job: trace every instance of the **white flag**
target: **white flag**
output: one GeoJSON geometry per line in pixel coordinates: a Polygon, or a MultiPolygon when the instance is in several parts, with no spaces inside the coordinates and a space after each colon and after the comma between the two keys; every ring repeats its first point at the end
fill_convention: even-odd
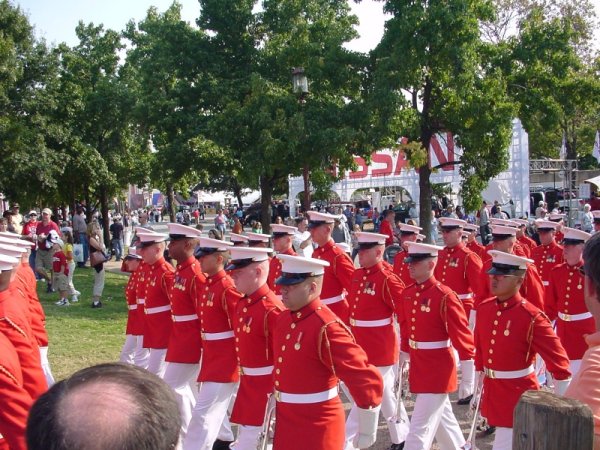
{"type": "Polygon", "coordinates": [[[597,130],[593,149],[592,156],[594,156],[598,162],[599,164],[600,162],[600,131],[597,130]]]}
{"type": "Polygon", "coordinates": [[[563,134],[561,147],[559,155],[559,159],[564,160],[565,160],[567,156],[566,138],[566,134],[563,130],[563,134]]]}

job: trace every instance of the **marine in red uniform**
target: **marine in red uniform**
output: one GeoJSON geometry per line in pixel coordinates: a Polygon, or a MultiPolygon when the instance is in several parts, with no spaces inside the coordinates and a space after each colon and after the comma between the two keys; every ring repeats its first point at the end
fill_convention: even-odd
{"type": "Polygon", "coordinates": [[[11,450],[27,450],[25,434],[28,413],[33,401],[28,391],[23,386],[23,375],[18,355],[10,340],[0,330],[0,406],[0,448],[7,448],[11,450]]]}
{"type": "MultiPolygon", "coordinates": [[[[529,302],[538,308],[544,311],[544,287],[538,272],[534,265],[527,265],[525,276],[520,288],[521,295],[527,298],[529,302]]],[[[516,238],[516,229],[514,228],[496,225],[492,226],[493,250],[510,254],[514,254],[514,246],[516,238]]],[[[486,282],[480,298],[476,303],[476,307],[484,300],[492,296],[491,288],[489,282],[486,282]]],[[[486,253],[487,257],[483,264],[483,272],[485,273],[492,268],[492,259],[491,254],[486,253]]]]}
{"type": "MultiPolygon", "coordinates": [[[[354,273],[348,297],[350,312],[350,329],[357,342],[366,353],[370,363],[376,366],[383,379],[384,387],[381,411],[389,430],[393,450],[401,449],[408,433],[409,419],[403,404],[402,404],[397,418],[397,398],[393,390],[395,378],[394,367],[398,360],[398,340],[394,326],[394,314],[402,314],[401,298],[405,285],[396,275],[383,266],[383,254],[385,247],[386,235],[366,232],[355,232],[359,246],[358,254],[360,266],[354,273]]],[[[346,424],[346,449],[353,449],[352,443],[356,430],[356,405],[353,406],[346,424]]]]}
{"type": "Polygon", "coordinates": [[[329,263],[325,270],[320,301],[331,309],[344,323],[348,324],[349,314],[348,304],[346,298],[347,292],[350,286],[354,269],[354,265],[348,254],[336,246],[331,236],[336,216],[329,214],[309,211],[309,229],[312,240],[319,246],[314,251],[312,257],[329,263]]]}
{"type": "Polygon", "coordinates": [[[201,326],[196,310],[197,293],[204,287],[206,280],[199,263],[193,255],[199,242],[201,232],[195,228],[175,223],[169,223],[169,256],[177,262],[173,283],[169,293],[173,325],[165,358],[166,367],[163,379],[175,392],[182,418],[182,437],[186,435],[193,408],[196,402],[194,389],[199,370],[201,351],[201,326]]]}
{"type": "MultiPolygon", "coordinates": [[[[513,228],[516,230],[518,230],[514,233],[518,235],[519,223],[513,220],[500,219],[496,218],[493,218],[490,220],[492,225],[513,228]]],[[[530,256],[530,250],[527,246],[523,245],[517,240],[514,241],[512,253],[518,256],[529,258],[530,256]]],[[[491,257],[486,252],[495,248],[492,242],[485,247],[486,256],[482,256],[482,260],[485,260],[491,257]]]]}
{"type": "MultiPolygon", "coordinates": [[[[144,310],[145,306],[146,286],[148,278],[147,273],[150,266],[142,260],[141,261],[136,271],[136,286],[135,291],[137,308],[130,311],[130,313],[136,315],[137,322],[142,333],[141,339],[138,339],[142,346],[141,351],[136,353],[134,364],[140,367],[147,369],[148,365],[149,349],[145,348],[143,344],[144,337],[146,326],[146,316],[144,310]]],[[[139,256],[139,251],[137,253],[139,256]]]]}
{"type": "Polygon", "coordinates": [[[251,232],[246,232],[246,236],[248,240],[248,247],[256,247],[269,248],[269,243],[271,236],[267,234],[251,232]]]}
{"type": "Polygon", "coordinates": [[[394,224],[395,212],[389,209],[382,212],[382,218],[379,230],[380,233],[386,235],[386,240],[385,245],[388,246],[394,244],[394,233],[393,226],[394,224]]]}
{"type": "Polygon", "coordinates": [[[479,230],[478,225],[468,224],[464,226],[464,230],[470,234],[467,237],[466,248],[470,250],[479,256],[483,262],[485,251],[486,253],[485,247],[476,240],[479,230]]]}
{"type": "Polygon", "coordinates": [[[332,311],[320,302],[320,292],[324,279],[324,269],[329,262],[296,256],[278,255],[283,262],[282,275],[276,282],[282,285],[282,301],[289,310],[280,315],[276,324],[274,338],[274,380],[276,402],[276,424],[273,450],[296,450],[315,449],[342,450],[344,443],[344,409],[338,394],[338,384],[341,379],[346,385],[358,407],[358,431],[353,443],[357,448],[367,448],[375,442],[378,418],[383,388],[382,378],[376,368],[370,364],[364,351],[354,340],[350,331],[332,311]]]}
{"type": "Polygon", "coordinates": [[[527,229],[529,225],[529,221],[526,219],[513,219],[513,221],[519,224],[517,231],[517,241],[521,244],[523,248],[527,247],[529,250],[531,256],[531,252],[538,244],[531,238],[527,234],[527,229]]]}
{"type": "MultiPolygon", "coordinates": [[[[296,253],[293,248],[293,239],[298,228],[279,224],[271,224],[273,248],[277,254],[296,255],[296,253]]],[[[275,280],[281,275],[281,261],[277,258],[271,258],[267,282],[269,289],[273,291],[280,298],[281,287],[275,284],[275,280]]]]}
{"type": "Polygon", "coordinates": [[[149,350],[143,348],[144,321],[143,312],[141,315],[139,310],[143,310],[143,305],[138,305],[138,284],[144,281],[139,279],[143,269],[141,257],[138,255],[135,247],[130,247],[129,252],[124,258],[121,270],[130,274],[125,290],[125,299],[127,304],[128,312],[126,327],[126,338],[120,354],[120,361],[125,363],[137,365],[146,368],[149,350]]]}
{"type": "Polygon", "coordinates": [[[549,284],[546,288],[545,310],[551,322],[556,320],[556,332],[570,360],[570,370],[573,376],[579,371],[581,360],[588,347],[584,337],[596,331],[594,319],[584,303],[584,275],[579,271],[583,264],[582,254],[584,245],[591,235],[581,230],[564,227],[565,236],[563,241],[564,257],[564,263],[553,268],[550,273],[549,284]]]}
{"type": "Polygon", "coordinates": [[[494,449],[512,449],[513,411],[522,393],[528,390],[538,390],[539,386],[534,370],[534,362],[537,352],[545,361],[547,367],[555,379],[555,388],[558,394],[562,394],[568,385],[570,378],[568,357],[545,314],[520,295],[519,291],[527,265],[531,260],[499,251],[490,251],[493,260],[492,267],[489,271],[491,288],[494,297],[483,302],[477,309],[477,323],[475,331],[476,361],[476,370],[484,373],[483,392],[481,402],[481,411],[491,425],[496,427],[494,449]]]}
{"type": "Polygon", "coordinates": [[[566,214],[558,213],[552,213],[548,215],[548,220],[557,224],[555,235],[554,237],[557,244],[562,245],[564,237],[563,229],[564,227],[564,219],[566,218],[566,214]]]}
{"type": "Polygon", "coordinates": [[[0,253],[0,330],[10,341],[17,353],[23,376],[23,386],[34,401],[49,388],[41,366],[40,354],[35,337],[31,329],[27,307],[22,297],[16,295],[9,287],[16,276],[15,270],[19,263],[19,259],[0,253]]]}
{"type": "Polygon", "coordinates": [[[403,299],[403,313],[400,319],[408,324],[409,331],[408,340],[402,342],[403,350],[410,352],[410,365],[409,372],[411,392],[417,394],[409,432],[404,450],[430,449],[434,436],[443,448],[461,448],[465,442],[459,425],[453,413],[448,394],[457,390],[457,366],[452,348],[458,352],[462,374],[459,398],[466,398],[472,394],[474,381],[474,352],[473,335],[469,328],[467,316],[461,302],[453,291],[435,278],[434,273],[442,247],[419,243],[408,243],[408,260],[411,276],[415,283],[405,289],[403,299]]]}
{"type": "Polygon", "coordinates": [[[541,244],[532,250],[531,256],[542,279],[544,287],[548,285],[548,278],[551,270],[556,266],[563,263],[563,248],[555,242],[555,238],[556,230],[558,226],[556,222],[537,220],[536,225],[541,244]]]}
{"type": "Polygon", "coordinates": [[[200,322],[203,354],[199,377],[200,387],[186,437],[183,442],[183,450],[209,449],[217,439],[224,447],[234,439],[227,416],[227,410],[239,378],[233,323],[236,305],[242,296],[235,288],[233,281],[224,270],[229,248],[234,246],[229,242],[201,237],[200,244],[195,254],[201,265],[202,270],[206,275],[206,282],[203,288],[197,293],[196,306],[200,322]]]}
{"type": "MultiPolygon", "coordinates": [[[[438,260],[434,273],[437,280],[454,291],[463,305],[471,327],[474,327],[474,315],[472,311],[476,297],[480,297],[485,279],[481,276],[482,264],[481,258],[467,248],[462,241],[462,234],[463,228],[467,223],[463,220],[445,217],[439,219],[445,248],[439,253],[438,260]]],[[[459,401],[463,404],[469,403],[461,397],[459,401]]]]}
{"type": "Polygon", "coordinates": [[[239,247],[230,249],[232,259],[227,267],[231,274],[237,290],[245,296],[238,302],[233,320],[238,362],[240,370],[240,383],[230,419],[234,423],[240,425],[237,439],[229,448],[237,450],[254,450],[258,447],[259,437],[262,429],[269,396],[273,391],[273,336],[276,319],[285,308],[282,303],[266,283],[269,273],[269,256],[270,248],[247,248],[239,247]]]}
{"type": "Polygon", "coordinates": [[[164,259],[164,255],[166,235],[137,227],[136,234],[139,239],[137,246],[140,255],[147,266],[144,273],[145,301],[144,309],[145,317],[145,325],[143,343],[145,348],[149,349],[148,365],[147,370],[161,377],[164,375],[165,365],[165,357],[172,328],[171,309],[169,297],[169,292],[173,284],[173,267],[164,259]]]}
{"type": "Polygon", "coordinates": [[[404,261],[406,257],[406,242],[416,242],[420,231],[422,231],[421,227],[400,223],[399,226],[400,232],[399,234],[401,250],[395,255],[393,263],[393,271],[402,281],[406,285],[412,284],[414,282],[410,277],[408,266],[404,261]]]}
{"type": "Polygon", "coordinates": [[[230,233],[230,240],[234,247],[235,246],[248,246],[248,238],[245,236],[238,234],[234,233],[230,233]]]}

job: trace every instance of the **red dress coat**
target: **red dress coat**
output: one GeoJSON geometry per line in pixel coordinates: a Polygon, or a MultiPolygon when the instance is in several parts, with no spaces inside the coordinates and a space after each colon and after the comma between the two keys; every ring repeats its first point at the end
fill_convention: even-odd
{"type": "Polygon", "coordinates": [[[584,277],[579,271],[583,261],[574,266],[570,266],[566,263],[561,264],[550,270],[549,284],[546,288],[545,311],[550,320],[556,320],[556,333],[571,360],[581,360],[588,347],[585,336],[596,332],[594,317],[585,318],[581,320],[571,320],[571,316],[589,313],[584,300],[584,277]]]}
{"type": "Polygon", "coordinates": [[[354,273],[348,299],[350,310],[350,328],[356,341],[366,353],[370,363],[378,367],[392,366],[397,360],[398,356],[398,341],[393,323],[393,317],[395,313],[401,313],[402,303],[402,294],[405,286],[398,276],[391,272],[385,270],[381,262],[372,267],[357,269],[354,273]],[[377,321],[389,319],[389,324],[373,327],[358,326],[356,321],[377,321]]]}
{"type": "Polygon", "coordinates": [[[467,318],[474,305],[475,297],[481,297],[482,285],[486,281],[482,275],[482,261],[476,254],[467,249],[463,242],[451,248],[446,247],[438,253],[438,262],[434,271],[434,275],[442,284],[447,286],[455,292],[462,303],[466,313],[467,318]]]}
{"type": "MultiPolygon", "coordinates": [[[[284,311],[277,320],[274,337],[274,365],[273,380],[276,390],[284,393],[303,394],[322,392],[336,387],[340,379],[345,383],[358,407],[366,409],[380,405],[383,392],[383,381],[377,369],[369,363],[363,349],[355,343],[351,333],[339,318],[317,298],[296,312],[284,311]]],[[[273,450],[298,450],[315,449],[342,450],[345,438],[345,417],[343,405],[338,395],[327,401],[304,404],[277,402],[276,413],[276,425],[273,450]]]]}
{"type": "Polygon", "coordinates": [[[486,247],[479,243],[475,240],[466,243],[465,245],[468,250],[470,250],[476,254],[483,260],[484,256],[487,252],[486,247]]]}
{"type": "MultiPolygon", "coordinates": [[[[26,424],[29,410],[33,403],[31,396],[24,387],[22,371],[17,353],[10,340],[0,331],[0,406],[0,433],[4,438],[4,440],[10,450],[27,450],[25,435],[26,424]]],[[[0,437],[0,448],[3,448],[2,439],[0,437]]]]}
{"type": "Polygon", "coordinates": [[[379,231],[380,234],[383,234],[387,236],[385,243],[386,246],[392,245],[394,242],[394,234],[392,226],[388,220],[382,220],[379,231]]]}
{"type": "Polygon", "coordinates": [[[142,335],[145,335],[146,323],[145,307],[146,285],[148,278],[147,273],[149,266],[141,260],[135,273],[137,277],[136,284],[136,299],[138,307],[132,312],[136,317],[137,324],[142,332],[142,335]]]}
{"type": "Polygon", "coordinates": [[[545,287],[547,285],[550,272],[554,267],[564,262],[563,257],[563,247],[558,245],[554,241],[547,245],[541,245],[533,249],[531,255],[531,259],[533,259],[545,287]]]}
{"type": "Polygon", "coordinates": [[[13,346],[17,353],[23,377],[23,386],[34,401],[49,388],[41,366],[40,354],[38,345],[32,331],[27,318],[23,312],[23,300],[11,294],[10,290],[0,291],[0,332],[6,336],[13,346]]]}
{"type": "Polygon", "coordinates": [[[165,349],[167,348],[172,328],[171,312],[169,308],[164,311],[156,313],[149,313],[150,308],[158,308],[170,306],[169,296],[168,293],[172,287],[174,268],[162,258],[154,264],[146,266],[145,276],[145,332],[143,340],[143,344],[144,348],[155,349],[165,349]]]}
{"type": "Polygon", "coordinates": [[[206,279],[200,268],[200,263],[192,255],[188,260],[178,265],[175,270],[173,285],[169,293],[171,304],[171,312],[173,321],[171,334],[166,354],[165,361],[186,364],[199,364],[201,355],[201,327],[196,308],[197,291],[203,289],[206,279]]]}
{"type": "Polygon", "coordinates": [[[519,242],[523,247],[527,247],[530,251],[537,246],[537,243],[527,235],[524,235],[517,238],[517,242],[519,242]]]}
{"type": "MultiPolygon", "coordinates": [[[[475,362],[476,370],[481,372],[485,368],[500,371],[511,371],[522,370],[534,364],[536,352],[544,359],[547,368],[557,380],[564,380],[570,377],[568,357],[549,321],[542,311],[534,306],[518,293],[504,302],[499,302],[496,297],[483,302],[477,309],[475,336],[476,355],[475,362]]],[[[526,390],[539,390],[535,372],[528,375],[519,378],[503,379],[485,377],[481,405],[482,415],[488,419],[490,425],[513,428],[513,411],[520,397],[526,390]]]]}
{"type": "Polygon", "coordinates": [[[407,253],[403,248],[394,256],[393,267],[393,271],[401,280],[404,284],[406,286],[415,283],[410,276],[409,269],[409,265],[403,261],[407,257],[407,253]]]}
{"type": "Polygon", "coordinates": [[[460,360],[471,360],[474,356],[473,334],[468,326],[468,319],[461,302],[450,288],[431,277],[430,279],[421,284],[414,284],[405,288],[403,298],[403,313],[399,318],[400,322],[405,322],[409,339],[402,340],[402,350],[410,353],[410,363],[409,376],[411,391],[415,393],[445,393],[454,392],[457,388],[457,376],[456,363],[452,347],[457,350],[460,360]],[[428,349],[418,348],[418,343],[447,341],[449,339],[452,345],[444,348],[428,349]],[[409,340],[417,343],[411,345],[409,340]]]}
{"type": "MultiPolygon", "coordinates": [[[[281,295],[281,286],[274,283],[281,275],[281,260],[276,257],[270,258],[269,271],[267,282],[269,289],[279,296],[281,295]]],[[[281,254],[286,255],[290,255],[295,256],[298,254],[291,248],[281,253],[281,254]]]]}
{"type": "Polygon", "coordinates": [[[143,317],[139,314],[138,309],[143,309],[143,305],[137,305],[137,292],[140,273],[138,265],[138,270],[130,274],[125,290],[125,297],[128,309],[128,314],[126,326],[126,335],[132,335],[136,336],[143,335],[144,330],[143,321],[143,317]]]}
{"type": "MultiPolygon", "coordinates": [[[[345,294],[350,288],[353,273],[355,269],[354,265],[350,257],[345,252],[335,245],[334,241],[331,240],[325,245],[314,250],[312,257],[318,259],[324,260],[329,262],[331,266],[325,267],[325,271],[321,296],[322,301],[345,294]]],[[[327,305],[344,323],[348,324],[349,312],[347,301],[345,299],[327,305]]]]}
{"type": "Polygon", "coordinates": [[[36,290],[37,282],[33,273],[30,264],[22,262],[17,269],[17,274],[14,282],[19,284],[26,297],[29,308],[30,324],[37,342],[40,347],[48,347],[48,335],[45,326],[45,313],[41,304],[36,290]]]}
{"type": "Polygon", "coordinates": [[[197,291],[196,308],[200,319],[203,354],[203,358],[199,375],[198,381],[225,383],[237,382],[239,378],[234,336],[232,328],[236,305],[243,296],[235,288],[232,279],[223,270],[214,275],[207,277],[204,287],[197,291]],[[213,341],[208,338],[207,334],[228,333],[230,337],[213,341]]]}
{"type": "Polygon", "coordinates": [[[239,387],[230,419],[233,423],[249,426],[262,426],[268,397],[273,390],[272,370],[261,375],[247,374],[244,370],[273,368],[273,334],[277,318],[285,308],[283,304],[266,284],[252,294],[241,299],[237,305],[234,318],[234,328],[236,344],[237,358],[241,374],[239,387]]]}

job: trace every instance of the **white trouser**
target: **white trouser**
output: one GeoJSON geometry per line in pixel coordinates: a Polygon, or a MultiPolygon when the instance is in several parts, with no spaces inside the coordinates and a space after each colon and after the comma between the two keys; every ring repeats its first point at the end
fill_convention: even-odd
{"type": "Polygon", "coordinates": [[[185,438],[190,420],[191,420],[192,411],[196,403],[196,400],[193,387],[195,384],[199,370],[199,364],[188,364],[171,362],[167,362],[164,374],[162,379],[174,390],[181,414],[182,424],[181,435],[181,439],[185,438]]]}
{"type": "MultiPolygon", "coordinates": [[[[399,444],[405,441],[409,430],[409,419],[403,402],[400,403],[399,420],[396,419],[396,412],[397,398],[393,391],[395,378],[394,371],[394,366],[377,367],[383,379],[383,396],[381,406],[381,413],[386,420],[392,443],[399,444]]],[[[358,410],[354,401],[346,422],[346,442],[345,449],[350,450],[355,449],[352,442],[355,436],[358,432],[358,410]]]]}
{"type": "Polygon", "coordinates": [[[195,407],[193,408],[191,421],[190,421],[186,437],[183,443],[183,450],[211,450],[214,442],[218,437],[223,440],[234,440],[219,436],[219,430],[227,416],[227,410],[233,393],[235,388],[235,383],[226,383],[204,382],[201,383],[195,407]]]}
{"type": "Polygon", "coordinates": [[[411,417],[410,430],[406,439],[405,450],[430,450],[435,435],[441,450],[455,450],[460,448],[464,445],[465,441],[458,423],[454,416],[448,394],[429,394],[426,393],[417,395],[415,402],[413,413],[411,417]]]}
{"type": "Polygon", "coordinates": [[[252,426],[238,425],[238,435],[236,440],[232,445],[231,443],[230,449],[235,450],[256,450],[258,447],[258,440],[263,427],[257,426],[252,426]]]}
{"type": "Polygon", "coordinates": [[[149,349],[149,353],[147,370],[163,379],[165,368],[165,358],[167,349],[149,349]]]}
{"type": "Polygon", "coordinates": [[[504,427],[497,427],[495,432],[495,436],[493,444],[492,450],[512,450],[512,433],[513,429],[504,427]]]}
{"type": "Polygon", "coordinates": [[[71,260],[73,261],[68,262],[68,272],[69,270],[68,277],[69,295],[76,295],[76,290],[73,283],[73,277],[76,266],[76,265],[75,261],[71,260]]]}
{"type": "Polygon", "coordinates": [[[148,368],[149,360],[149,349],[143,347],[143,335],[136,335],[136,348],[134,356],[134,364],[139,367],[146,369],[148,368]]]}
{"type": "Polygon", "coordinates": [[[48,346],[44,347],[39,347],[40,356],[41,362],[41,366],[47,382],[49,388],[55,384],[55,380],[52,374],[48,358],[48,346]]]}
{"type": "Polygon", "coordinates": [[[572,378],[573,377],[579,372],[581,365],[582,360],[580,359],[578,360],[570,360],[569,363],[569,369],[571,373],[572,378]]]}
{"type": "Polygon", "coordinates": [[[137,336],[127,334],[120,355],[119,361],[125,363],[134,365],[134,356],[136,351],[137,341],[137,336]]]}

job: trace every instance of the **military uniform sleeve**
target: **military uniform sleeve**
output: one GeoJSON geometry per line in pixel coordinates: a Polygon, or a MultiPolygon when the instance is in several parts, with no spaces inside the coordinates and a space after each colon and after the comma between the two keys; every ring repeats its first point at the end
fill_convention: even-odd
{"type": "Polygon", "coordinates": [[[487,274],[482,273],[483,264],[481,259],[475,252],[470,252],[465,259],[465,274],[469,284],[476,298],[485,298],[485,284],[487,281],[487,274]]]}
{"type": "Polygon", "coordinates": [[[455,293],[451,291],[446,294],[444,303],[442,301],[442,317],[445,321],[447,330],[453,347],[457,350],[460,360],[469,360],[474,358],[474,338],[469,326],[465,311],[460,301],[455,293]]]}
{"type": "Polygon", "coordinates": [[[332,369],[335,375],[345,383],[358,407],[364,409],[377,406],[381,403],[383,391],[383,380],[377,369],[368,363],[366,354],[362,348],[355,343],[350,333],[340,321],[328,323],[322,332],[321,353],[321,361],[332,369]]]}
{"type": "Polygon", "coordinates": [[[384,302],[390,307],[392,308],[398,317],[404,314],[402,302],[402,296],[405,286],[401,279],[394,273],[390,271],[384,282],[383,297],[384,302]]]}
{"type": "Polygon", "coordinates": [[[227,315],[230,326],[233,327],[233,318],[236,317],[236,310],[239,300],[244,296],[236,290],[233,286],[230,286],[225,289],[223,293],[223,303],[222,305],[227,315]]]}
{"type": "Polygon", "coordinates": [[[474,360],[475,364],[475,370],[480,372],[483,371],[482,352],[481,344],[480,339],[481,339],[479,330],[486,325],[483,321],[482,316],[481,309],[477,309],[476,315],[476,319],[474,331],[474,340],[475,356],[474,360]]]}
{"type": "Polygon", "coordinates": [[[273,340],[274,332],[277,320],[282,311],[282,309],[276,306],[266,312],[265,319],[265,332],[267,348],[267,359],[273,355],[273,340]]]}
{"type": "Polygon", "coordinates": [[[545,311],[544,302],[544,288],[542,280],[537,268],[533,265],[529,265],[525,277],[521,290],[522,296],[533,305],[542,311],[545,311]]]}
{"type": "Polygon", "coordinates": [[[551,321],[556,320],[557,316],[557,302],[558,296],[557,289],[559,285],[560,281],[558,275],[560,274],[554,269],[550,273],[548,286],[546,286],[545,290],[544,305],[544,309],[546,314],[551,321]]]}
{"type": "Polygon", "coordinates": [[[347,290],[351,285],[353,274],[355,269],[353,263],[350,258],[347,254],[344,253],[336,256],[335,261],[334,273],[339,280],[342,286],[346,287],[347,290]]]}
{"type": "MultiPolygon", "coordinates": [[[[33,403],[30,394],[17,381],[13,376],[10,369],[4,367],[0,360],[0,405],[0,432],[8,444],[8,448],[12,450],[26,450],[25,430],[27,421],[28,413],[33,403]]],[[[3,351],[7,350],[3,347],[3,351]]]]}
{"type": "Polygon", "coordinates": [[[547,368],[556,380],[563,380],[568,379],[571,375],[569,368],[569,359],[559,339],[556,335],[549,320],[545,315],[540,313],[534,319],[532,334],[532,350],[540,354],[546,364],[547,368]]]}

